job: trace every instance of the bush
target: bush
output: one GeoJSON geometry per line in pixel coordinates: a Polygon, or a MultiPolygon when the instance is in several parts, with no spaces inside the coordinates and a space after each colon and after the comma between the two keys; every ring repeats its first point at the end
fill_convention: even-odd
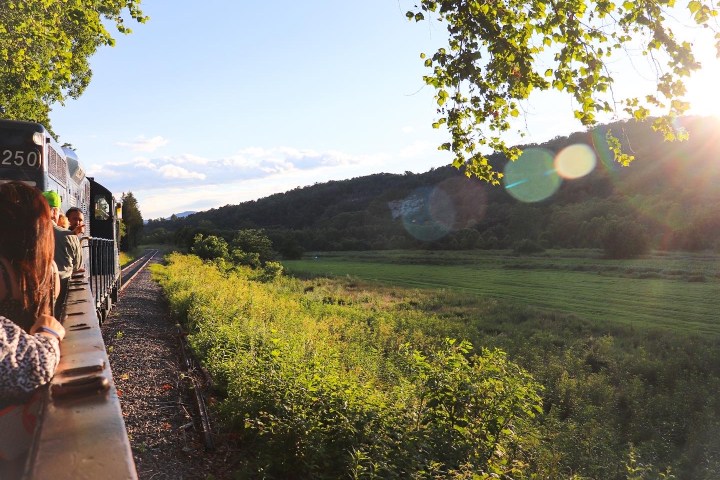
{"type": "Polygon", "coordinates": [[[649,251],[649,240],[645,229],[638,223],[628,219],[611,220],[607,225],[602,237],[602,244],[605,254],[608,258],[619,259],[624,259],[635,258],[649,251]]]}
{"type": "Polygon", "coordinates": [[[546,250],[538,243],[532,240],[526,239],[522,240],[517,242],[513,245],[513,249],[514,253],[523,254],[527,254],[540,253],[546,250]]]}
{"type": "Polygon", "coordinates": [[[237,231],[231,242],[231,247],[249,253],[257,253],[260,263],[264,263],[274,258],[274,254],[272,242],[265,234],[262,230],[254,229],[245,229],[237,231]]]}
{"type": "MultiPolygon", "coordinates": [[[[168,265],[155,267],[172,309],[189,329],[190,344],[226,396],[217,407],[225,426],[237,435],[245,453],[238,477],[335,479],[339,478],[414,479],[429,478],[468,478],[472,472],[482,478],[526,478],[531,464],[530,452],[539,431],[533,415],[540,410],[539,387],[524,370],[508,361],[499,350],[482,350],[473,356],[470,343],[430,338],[396,329],[396,322],[408,321],[417,312],[408,312],[405,321],[378,313],[368,320],[367,311],[351,302],[323,303],[323,297],[340,295],[338,291],[305,291],[297,280],[283,278],[271,283],[250,282],[255,272],[243,266],[224,273],[194,256],[169,255],[168,265]]],[[[267,275],[280,275],[280,265],[268,261],[264,270],[267,275]]]]}
{"type": "Polygon", "coordinates": [[[282,276],[283,271],[284,267],[280,262],[269,261],[264,265],[262,269],[262,273],[256,278],[263,282],[269,282],[274,280],[282,276]]]}
{"type": "Polygon", "coordinates": [[[238,248],[234,248],[230,254],[230,258],[233,263],[237,265],[243,265],[248,266],[254,269],[261,267],[260,254],[253,252],[246,252],[238,248]]]}
{"type": "Polygon", "coordinates": [[[197,234],[194,238],[191,252],[195,254],[202,259],[207,260],[212,260],[218,258],[225,259],[229,256],[228,249],[228,244],[223,238],[212,235],[205,237],[201,234],[197,234]]]}

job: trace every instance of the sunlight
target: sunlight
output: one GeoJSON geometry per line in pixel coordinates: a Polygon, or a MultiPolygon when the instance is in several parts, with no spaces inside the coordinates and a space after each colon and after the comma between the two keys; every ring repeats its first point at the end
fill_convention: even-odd
{"type": "Polygon", "coordinates": [[[698,55],[698,59],[702,62],[703,69],[695,73],[686,83],[687,91],[686,100],[691,103],[690,114],[720,117],[720,91],[718,78],[720,78],[720,60],[716,59],[714,53],[707,51],[703,51],[702,56],[698,55]]]}

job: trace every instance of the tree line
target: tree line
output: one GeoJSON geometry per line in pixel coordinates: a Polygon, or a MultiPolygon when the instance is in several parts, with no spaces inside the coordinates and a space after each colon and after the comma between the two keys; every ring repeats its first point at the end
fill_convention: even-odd
{"type": "MultiPolygon", "coordinates": [[[[275,249],[284,258],[297,258],[305,251],[406,249],[514,249],[522,254],[549,248],[602,248],[610,258],[630,258],[654,249],[697,251],[716,248],[720,225],[720,194],[712,187],[720,178],[720,170],[717,166],[719,120],[688,116],[683,125],[692,134],[689,141],[664,145],[649,123],[619,123],[602,127],[624,132],[625,149],[632,149],[637,159],[629,168],[619,167],[608,159],[603,130],[597,129],[556,138],[543,144],[525,146],[544,149],[554,154],[570,145],[583,144],[592,146],[597,157],[596,168],[587,177],[564,181],[556,193],[544,201],[529,203],[516,200],[501,187],[490,186],[466,177],[453,167],[442,167],[420,174],[378,174],[341,181],[334,181],[296,189],[257,200],[222,207],[180,218],[149,220],[145,230],[145,241],[171,243],[189,249],[197,233],[231,239],[238,229],[260,229],[271,239],[275,249]]],[[[507,160],[496,154],[496,168],[503,168],[507,160]]]]}

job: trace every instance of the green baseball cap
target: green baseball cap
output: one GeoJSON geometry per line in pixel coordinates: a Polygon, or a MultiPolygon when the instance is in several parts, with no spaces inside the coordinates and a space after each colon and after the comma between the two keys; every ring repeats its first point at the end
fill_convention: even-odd
{"type": "Polygon", "coordinates": [[[60,208],[61,204],[61,200],[59,195],[57,192],[53,191],[47,191],[42,193],[51,208],[60,208]]]}

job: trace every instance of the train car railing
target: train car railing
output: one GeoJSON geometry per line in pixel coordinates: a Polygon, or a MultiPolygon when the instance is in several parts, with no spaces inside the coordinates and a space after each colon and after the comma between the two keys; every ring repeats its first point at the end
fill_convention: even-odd
{"type": "Polygon", "coordinates": [[[115,243],[113,240],[100,238],[88,237],[87,242],[88,253],[91,260],[89,267],[90,271],[89,281],[91,290],[95,299],[95,307],[99,315],[99,319],[101,323],[105,320],[105,317],[111,306],[112,299],[116,297],[120,273],[115,254],[115,243]]]}
{"type": "MultiPolygon", "coordinates": [[[[42,405],[36,428],[33,444],[27,458],[23,480],[68,480],[101,478],[107,480],[138,479],[116,389],[100,328],[100,324],[91,290],[89,271],[70,277],[67,300],[61,320],[67,332],[61,346],[62,355],[57,371],[48,389],[43,390],[42,405]]],[[[105,279],[99,283],[106,288],[109,281],[105,279]]]]}

